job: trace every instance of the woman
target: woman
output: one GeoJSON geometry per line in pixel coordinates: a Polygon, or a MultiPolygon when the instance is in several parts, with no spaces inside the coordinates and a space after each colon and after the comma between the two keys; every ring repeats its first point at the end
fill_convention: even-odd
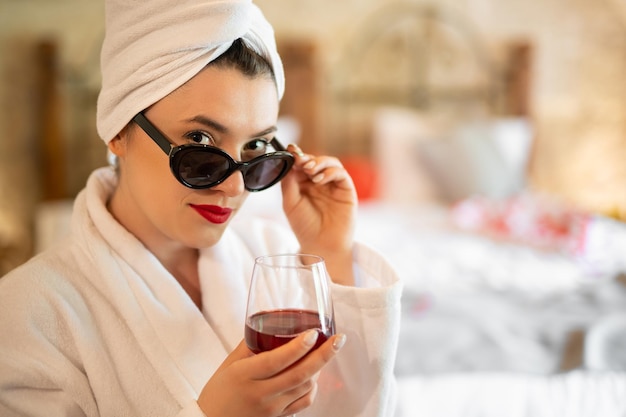
{"type": "Polygon", "coordinates": [[[4,416],[283,416],[288,415],[389,416],[393,409],[392,374],[399,313],[399,284],[393,270],[375,253],[353,241],[356,197],[352,181],[336,158],[307,155],[294,145],[281,152],[282,145],[274,139],[283,77],[270,26],[257,8],[248,2],[180,1],[172,11],[165,2],[107,2],[107,34],[103,48],[103,85],[98,108],[98,130],[119,165],[95,171],[76,201],[69,239],[0,279],[0,414],[4,416]],[[312,352],[317,332],[305,333],[282,347],[255,356],[242,341],[246,294],[255,256],[298,251],[324,256],[331,278],[339,333],[312,352]],[[247,216],[234,219],[250,191],[260,191],[282,180],[283,207],[292,230],[287,231],[247,216]],[[263,155],[264,162],[246,170],[233,161],[248,161],[263,155]]]}

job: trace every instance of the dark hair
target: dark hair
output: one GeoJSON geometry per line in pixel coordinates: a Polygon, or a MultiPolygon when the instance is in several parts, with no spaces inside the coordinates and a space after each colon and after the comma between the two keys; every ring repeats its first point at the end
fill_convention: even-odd
{"type": "Polygon", "coordinates": [[[206,66],[215,66],[225,68],[235,68],[245,75],[252,78],[260,76],[267,76],[274,80],[274,73],[271,64],[263,57],[257,53],[245,43],[245,41],[240,38],[235,40],[228,50],[206,66]]]}

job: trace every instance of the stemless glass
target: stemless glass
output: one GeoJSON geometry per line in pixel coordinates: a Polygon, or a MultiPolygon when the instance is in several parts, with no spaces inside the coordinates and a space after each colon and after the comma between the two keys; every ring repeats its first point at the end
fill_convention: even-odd
{"type": "Polygon", "coordinates": [[[256,354],[282,346],[303,332],[312,329],[318,330],[318,338],[311,350],[316,349],[335,333],[334,314],[329,288],[329,279],[324,260],[319,256],[304,254],[284,254],[263,256],[256,259],[250,284],[247,307],[245,330],[245,339],[248,347],[256,354]]]}
{"type": "Polygon", "coordinates": [[[283,254],[263,256],[256,259],[250,284],[247,307],[245,330],[245,339],[249,348],[256,353],[270,350],[285,344],[306,330],[313,329],[318,330],[318,339],[313,349],[317,348],[335,333],[334,315],[329,286],[329,278],[323,258],[307,254],[283,254]]]}

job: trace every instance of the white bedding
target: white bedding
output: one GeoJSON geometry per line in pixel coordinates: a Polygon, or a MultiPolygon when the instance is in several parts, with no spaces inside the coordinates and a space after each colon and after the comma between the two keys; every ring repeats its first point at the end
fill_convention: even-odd
{"type": "MultiPolygon", "coordinates": [[[[462,232],[450,227],[447,210],[437,206],[393,206],[366,202],[360,206],[358,237],[388,256],[399,270],[405,282],[403,316],[396,368],[400,389],[398,417],[443,416],[626,416],[626,344],[623,350],[613,349],[611,355],[618,355],[616,372],[595,370],[585,360],[585,352],[581,353],[577,368],[564,373],[562,366],[566,342],[573,331],[587,334],[616,312],[626,312],[626,288],[614,279],[614,271],[606,274],[590,274],[584,265],[566,256],[462,232]]],[[[595,349],[595,355],[606,355],[607,350],[597,343],[586,350],[595,349]]]]}
{"type": "Polygon", "coordinates": [[[397,417],[451,417],[455,416],[508,417],[619,417],[626,415],[626,379],[623,374],[574,371],[570,373],[546,376],[505,373],[449,374],[426,377],[401,378],[397,417]]]}

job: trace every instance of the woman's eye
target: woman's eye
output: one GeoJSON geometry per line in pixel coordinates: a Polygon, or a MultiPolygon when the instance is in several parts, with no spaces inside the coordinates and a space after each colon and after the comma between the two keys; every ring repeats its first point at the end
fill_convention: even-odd
{"type": "Polygon", "coordinates": [[[212,136],[206,133],[197,131],[199,132],[192,132],[186,135],[188,139],[189,139],[195,143],[199,144],[208,145],[214,145],[214,140],[212,136]]]}
{"type": "Polygon", "coordinates": [[[267,151],[268,145],[269,145],[267,141],[263,139],[256,139],[254,140],[249,142],[245,145],[244,150],[248,150],[249,151],[265,153],[267,151]]]}
{"type": "Polygon", "coordinates": [[[269,151],[271,147],[268,142],[264,139],[255,139],[245,144],[243,150],[242,155],[244,159],[248,161],[253,158],[265,154],[269,151]]]}

